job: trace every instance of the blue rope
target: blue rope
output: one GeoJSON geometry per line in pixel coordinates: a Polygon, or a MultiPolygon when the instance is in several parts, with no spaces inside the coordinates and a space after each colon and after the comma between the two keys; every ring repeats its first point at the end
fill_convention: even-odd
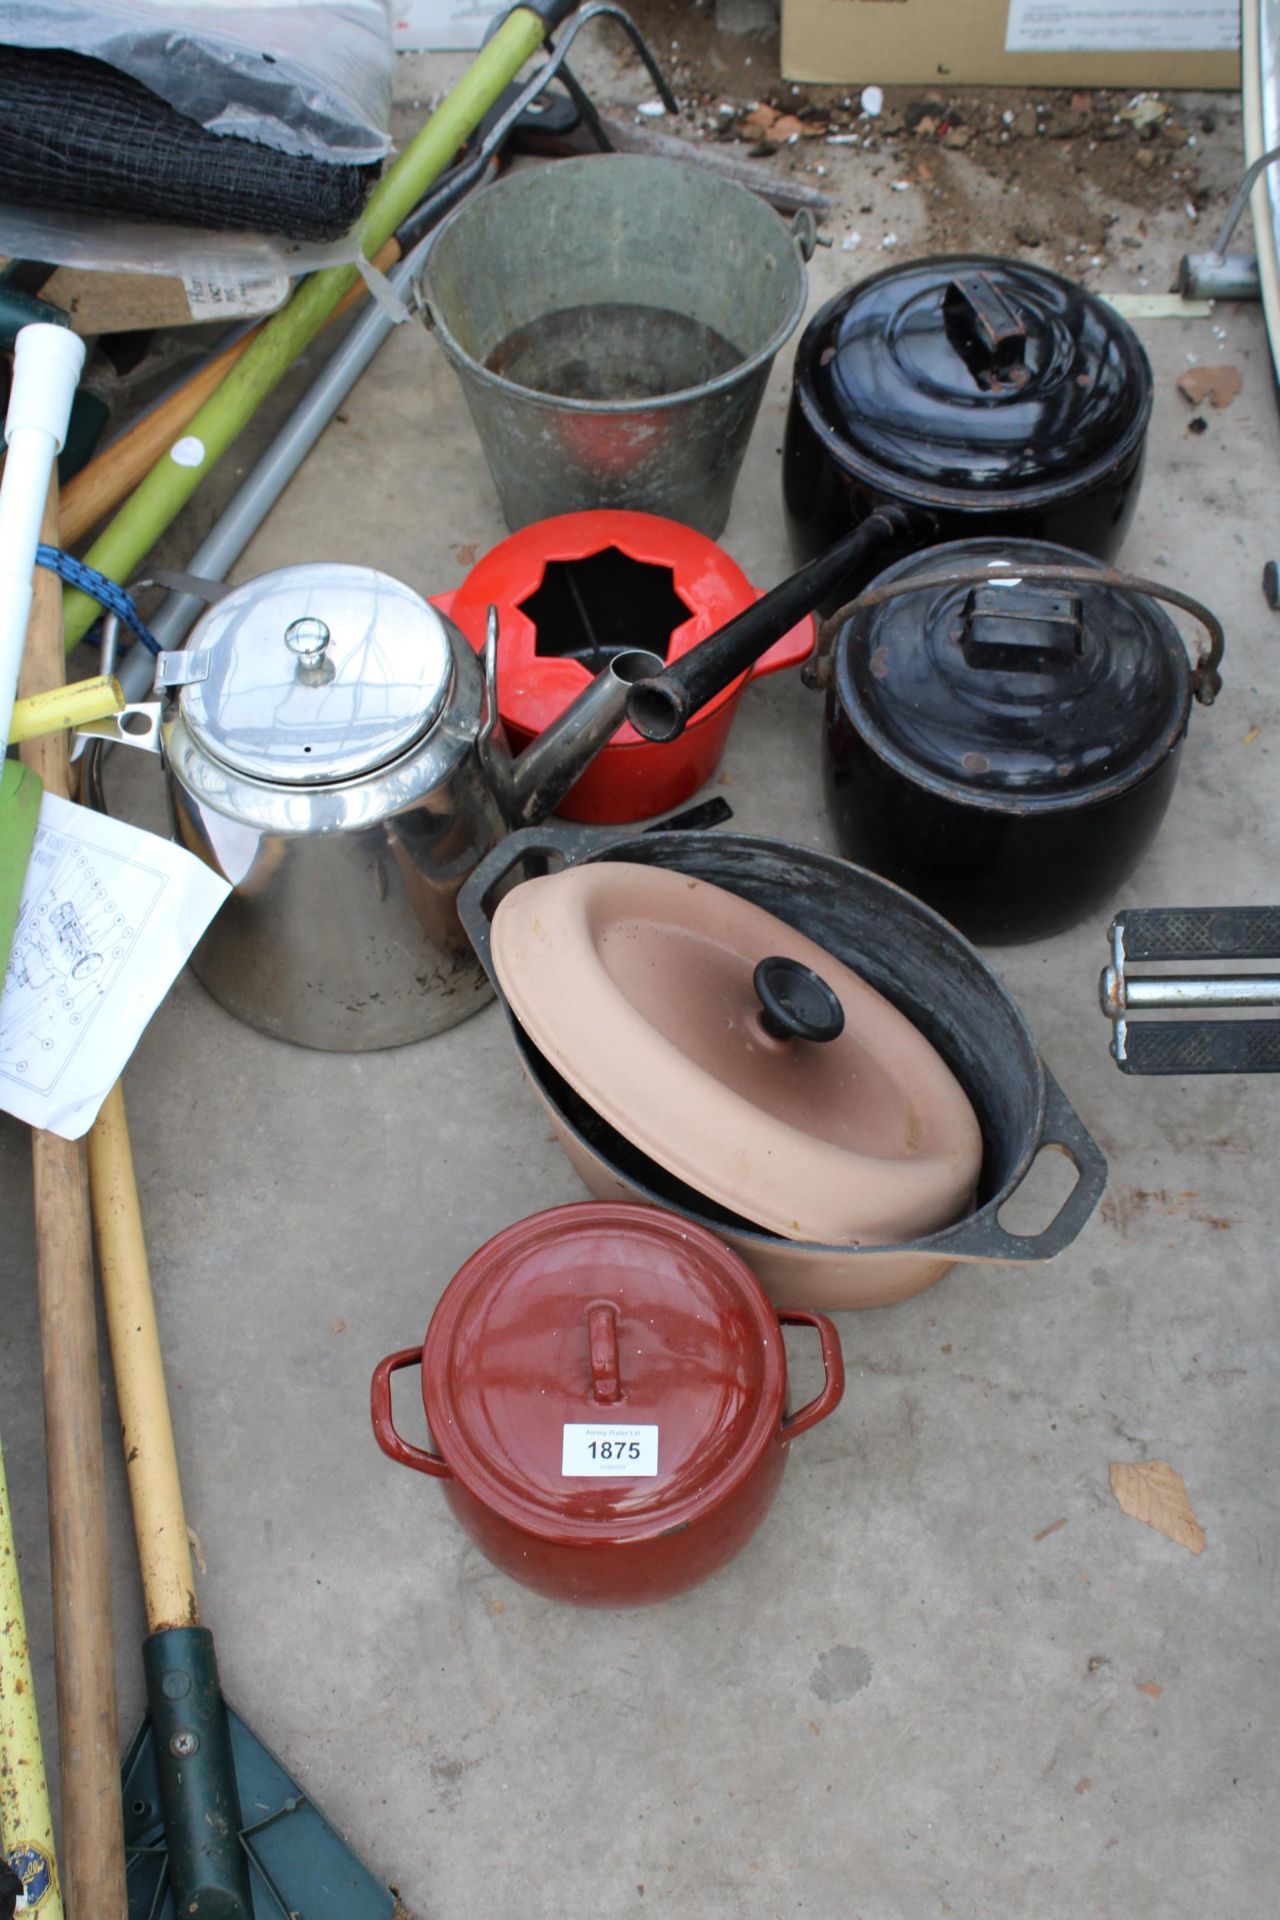
{"type": "Polygon", "coordinates": [[[64,582],[82,591],[116,614],[119,619],[152,654],[160,653],[159,644],[139,615],[132,597],[126,590],[103,574],[69,554],[47,544],[39,544],[36,551],[37,563],[58,575],[64,582]]]}

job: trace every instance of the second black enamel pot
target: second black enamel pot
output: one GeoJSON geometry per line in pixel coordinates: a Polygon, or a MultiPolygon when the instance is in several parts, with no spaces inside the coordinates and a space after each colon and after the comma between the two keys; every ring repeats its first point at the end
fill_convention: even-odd
{"type": "Polygon", "coordinates": [[[828,622],[811,678],[826,688],[825,773],[828,802],[844,853],[926,900],[975,941],[1009,943],[1057,933],[1102,904],[1145,852],[1169,805],[1193,700],[1209,705],[1218,690],[1222,631],[1208,610],[1175,589],[1115,572],[1092,558],[1041,542],[972,540],[916,554],[888,569],[862,597],[828,622]],[[1193,665],[1161,599],[1195,614],[1209,634],[1203,657],[1193,665]]]}

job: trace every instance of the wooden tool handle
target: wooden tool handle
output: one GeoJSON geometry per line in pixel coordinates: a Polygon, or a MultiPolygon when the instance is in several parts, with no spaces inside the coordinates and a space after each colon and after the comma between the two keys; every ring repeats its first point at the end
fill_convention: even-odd
{"type": "Polygon", "coordinates": [[[89,1167],[101,1279],[149,1632],[200,1624],[194,1578],[123,1095],[118,1083],[107,1097],[89,1136],[89,1167]]]}
{"type": "MultiPolygon", "coordinates": [[[[74,546],[123,501],[167,451],[263,329],[263,320],[190,376],[188,380],[84,466],[68,483],[61,498],[61,536],[68,549],[74,546]]],[[[393,238],[375,255],[372,265],[384,272],[400,258],[400,244],[393,238]]],[[[363,298],[367,290],[362,280],[340,302],[329,324],[363,298]]]]}
{"type": "MultiPolygon", "coordinates": [[[[106,1520],[105,1483],[87,1166],[84,1144],[38,1130],[33,1133],[33,1169],[49,1507],[62,1814],[61,1878],[68,1920],[126,1920],[127,1912],[106,1520]]],[[[61,584],[53,573],[38,567],[20,686],[23,695],[46,691],[64,679],[61,584]]],[[[67,735],[53,732],[23,746],[22,759],[39,773],[46,791],[66,797],[70,789],[67,735]]],[[[55,546],[59,539],[56,481],[52,483],[40,537],[55,546]]]]}

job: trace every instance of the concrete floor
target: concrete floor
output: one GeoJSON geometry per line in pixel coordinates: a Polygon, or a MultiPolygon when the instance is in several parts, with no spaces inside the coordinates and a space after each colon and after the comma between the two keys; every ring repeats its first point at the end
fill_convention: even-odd
{"type": "MultiPolygon", "coordinates": [[[[1111,1161],[1109,1198],[1074,1246],[1049,1267],[961,1270],[910,1303],[841,1320],[850,1381],[839,1413],[799,1443],[770,1520],[734,1566],[681,1601],[620,1616],[580,1613],[515,1587],[464,1540],[435,1487],[385,1461],[369,1434],[366,1387],[375,1360],[422,1335],[439,1292],[468,1253],[506,1222],[582,1194],[519,1074],[497,1009],[421,1046],[360,1058],[298,1052],[243,1029],[182,978],[144,1037],[126,1081],[189,1510],[228,1694],[420,1920],[664,1913],[685,1920],[911,1920],[950,1913],[988,1920],[1256,1920],[1274,1898],[1276,1499],[1274,1081],[1126,1081],[1111,1064],[1094,994],[1108,915],[1070,934],[994,957],[1060,1081],[1111,1161]],[[1199,1558],[1121,1513],[1108,1488],[1109,1462],[1171,1460],[1208,1535],[1199,1558]]],[[[1280,620],[1261,599],[1280,437],[1259,313],[1235,307],[1209,321],[1143,323],[1158,391],[1145,491],[1124,559],[1209,598],[1227,624],[1226,688],[1214,711],[1194,713],[1175,802],[1157,845],[1113,905],[1272,900],[1280,620]],[[1239,365],[1244,390],[1197,438],[1173,382],[1192,356],[1239,365]]],[[[398,332],[238,570],[238,577],[308,556],[367,561],[429,591],[448,587],[504,528],[455,385],[432,341],[413,327],[398,332]]],[[[0,1120],[0,1403],[48,1752],[57,1754],[26,1132],[0,1120]]],[[[827,847],[816,702],[792,679],[745,698],[721,779],[743,828],[827,847]]],[[[791,355],[778,360],[724,542],[762,585],[789,569],[778,508],[778,452],[791,355]]],[[[111,1396],[103,1373],[122,1734],[141,1708],[141,1614],[111,1396]]],[[[111,774],[119,811],[160,824],[160,775],[138,759],[111,774]]],[[[1151,286],[1162,287],[1191,232],[1154,224],[1151,286]]],[[[855,268],[837,247],[812,263],[815,305],[855,268]]],[[[1229,118],[1218,137],[1225,177],[1236,153],[1229,118]]],[[[797,1391],[812,1382],[812,1354],[797,1345],[797,1391]]],[[[913,242],[906,208],[893,206],[904,254],[913,242]]]]}

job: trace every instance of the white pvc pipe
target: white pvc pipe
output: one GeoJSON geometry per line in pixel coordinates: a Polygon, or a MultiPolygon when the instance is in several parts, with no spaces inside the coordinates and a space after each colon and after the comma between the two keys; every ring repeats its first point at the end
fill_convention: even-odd
{"type": "Polygon", "coordinates": [[[0,755],[7,746],[32,597],[32,576],[51,470],[65,439],[70,412],[85,355],[84,342],[66,327],[38,322],[21,329],[16,338],[12,385],[6,421],[7,452],[0,492],[0,755]]]}

